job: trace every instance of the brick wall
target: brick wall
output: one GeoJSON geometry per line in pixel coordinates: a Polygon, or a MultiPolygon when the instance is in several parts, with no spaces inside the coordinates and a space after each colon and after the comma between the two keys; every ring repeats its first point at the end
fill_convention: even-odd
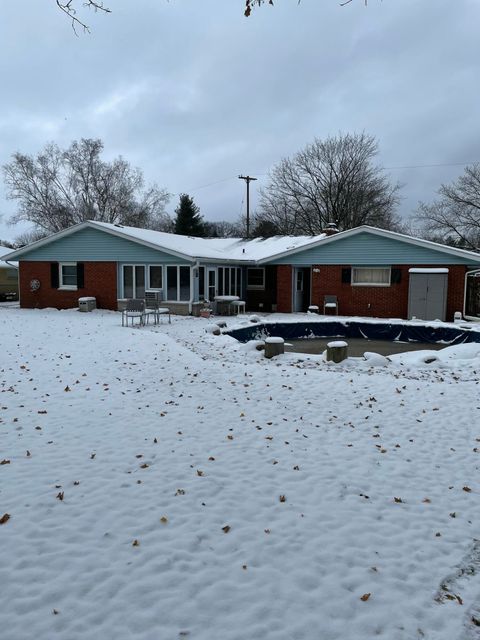
{"type": "Polygon", "coordinates": [[[449,266],[447,305],[447,314],[446,319],[449,321],[453,320],[454,314],[457,311],[463,312],[464,293],[465,281],[465,274],[468,270],[465,266],[458,265],[449,266]]]}
{"type": "Polygon", "coordinates": [[[277,312],[292,312],[292,265],[279,265],[277,268],[277,312]]]}
{"type": "Polygon", "coordinates": [[[117,310],[117,267],[115,262],[84,262],[84,288],[74,291],[55,289],[51,287],[51,279],[50,262],[20,261],[20,299],[21,307],[28,308],[39,308],[52,307],[60,309],[78,307],[78,298],[85,296],[95,296],[98,308],[117,310]],[[38,279],[41,284],[40,289],[35,292],[30,292],[30,283],[31,279],[38,279]]]}
{"type": "MultiPolygon", "coordinates": [[[[401,281],[388,287],[353,286],[348,283],[342,283],[342,270],[350,265],[327,266],[321,265],[313,265],[320,270],[312,273],[312,304],[318,305],[322,314],[324,295],[337,295],[339,314],[350,316],[356,315],[365,316],[407,318],[408,307],[409,268],[416,265],[392,265],[392,268],[401,270],[401,281]]],[[[462,310],[463,304],[465,267],[457,265],[447,266],[449,267],[447,305],[447,321],[452,321],[455,311],[462,310]]],[[[418,265],[423,268],[429,265],[418,265]]]]}

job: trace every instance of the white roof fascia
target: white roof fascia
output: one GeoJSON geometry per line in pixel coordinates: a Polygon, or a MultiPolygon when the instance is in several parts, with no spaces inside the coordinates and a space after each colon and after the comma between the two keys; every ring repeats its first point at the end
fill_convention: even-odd
{"type": "Polygon", "coordinates": [[[430,249],[468,259],[473,259],[474,262],[480,263],[480,254],[469,251],[446,246],[439,243],[434,242],[417,238],[396,232],[381,229],[367,225],[362,226],[347,230],[311,242],[312,243],[301,246],[258,261],[258,264],[262,264],[288,256],[304,250],[308,250],[320,245],[325,245],[343,238],[353,236],[363,232],[371,233],[371,234],[393,239],[397,239],[404,242],[430,249]]]}

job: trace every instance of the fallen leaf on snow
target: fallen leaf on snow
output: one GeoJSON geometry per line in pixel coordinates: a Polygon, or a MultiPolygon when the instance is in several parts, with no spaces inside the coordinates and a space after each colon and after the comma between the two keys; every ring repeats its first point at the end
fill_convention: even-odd
{"type": "Polygon", "coordinates": [[[371,593],[364,593],[360,598],[360,600],[365,602],[368,601],[371,595],[371,593]]]}
{"type": "Polygon", "coordinates": [[[11,517],[10,514],[6,513],[0,518],[0,525],[6,524],[10,518],[11,517]]]}

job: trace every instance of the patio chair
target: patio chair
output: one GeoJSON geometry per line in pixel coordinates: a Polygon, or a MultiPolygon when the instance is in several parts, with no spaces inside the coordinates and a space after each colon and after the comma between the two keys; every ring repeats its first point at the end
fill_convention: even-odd
{"type": "Polygon", "coordinates": [[[145,323],[145,301],[141,299],[127,299],[125,308],[122,312],[122,326],[128,326],[128,319],[131,318],[132,326],[133,326],[135,318],[138,318],[140,324],[142,327],[145,323]]]}
{"type": "Polygon", "coordinates": [[[239,315],[240,313],[244,314],[245,312],[246,306],[246,302],[241,300],[235,300],[237,301],[232,301],[230,304],[234,315],[239,315]]]}
{"type": "Polygon", "coordinates": [[[145,306],[147,313],[153,315],[155,324],[159,323],[161,315],[168,315],[169,324],[171,324],[171,320],[170,309],[166,307],[161,307],[160,304],[162,300],[162,291],[154,291],[146,290],[145,293],[145,306]]]}
{"type": "Polygon", "coordinates": [[[325,295],[324,298],[324,302],[323,307],[324,315],[326,315],[326,310],[329,309],[335,309],[336,315],[338,315],[338,305],[337,296],[333,295],[325,295]]]}

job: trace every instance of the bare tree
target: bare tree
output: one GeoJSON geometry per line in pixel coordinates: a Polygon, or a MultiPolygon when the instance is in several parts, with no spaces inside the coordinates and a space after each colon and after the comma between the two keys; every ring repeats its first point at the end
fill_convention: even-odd
{"type": "Polygon", "coordinates": [[[382,169],[372,163],[378,151],[378,145],[374,137],[363,134],[342,134],[322,140],[317,139],[291,158],[284,159],[270,172],[270,182],[260,195],[260,210],[257,216],[258,220],[272,223],[279,233],[291,235],[320,233],[329,222],[336,222],[338,227],[342,230],[365,224],[391,229],[397,228],[399,220],[395,213],[399,200],[400,183],[391,184],[382,169]]]}
{"type": "Polygon", "coordinates": [[[205,233],[205,237],[214,238],[242,237],[242,228],[240,222],[218,221],[211,222],[207,221],[204,223],[205,233]]]}
{"type": "Polygon", "coordinates": [[[25,220],[32,223],[36,230],[52,233],[89,219],[140,227],[160,229],[164,225],[168,226],[170,220],[164,209],[170,197],[167,192],[154,184],[145,190],[143,174],[120,156],[109,163],[102,160],[103,143],[98,139],[83,139],[72,143],[68,149],[63,150],[53,143],[48,145],[35,157],[19,153],[13,154],[12,161],[4,165],[3,169],[8,198],[18,201],[18,211],[10,220],[11,225],[25,220]]]}
{"type": "Polygon", "coordinates": [[[471,250],[480,250],[480,163],[465,167],[464,174],[451,184],[442,184],[438,192],[439,199],[431,204],[421,202],[413,219],[421,225],[421,232],[424,236],[471,250]]]}

